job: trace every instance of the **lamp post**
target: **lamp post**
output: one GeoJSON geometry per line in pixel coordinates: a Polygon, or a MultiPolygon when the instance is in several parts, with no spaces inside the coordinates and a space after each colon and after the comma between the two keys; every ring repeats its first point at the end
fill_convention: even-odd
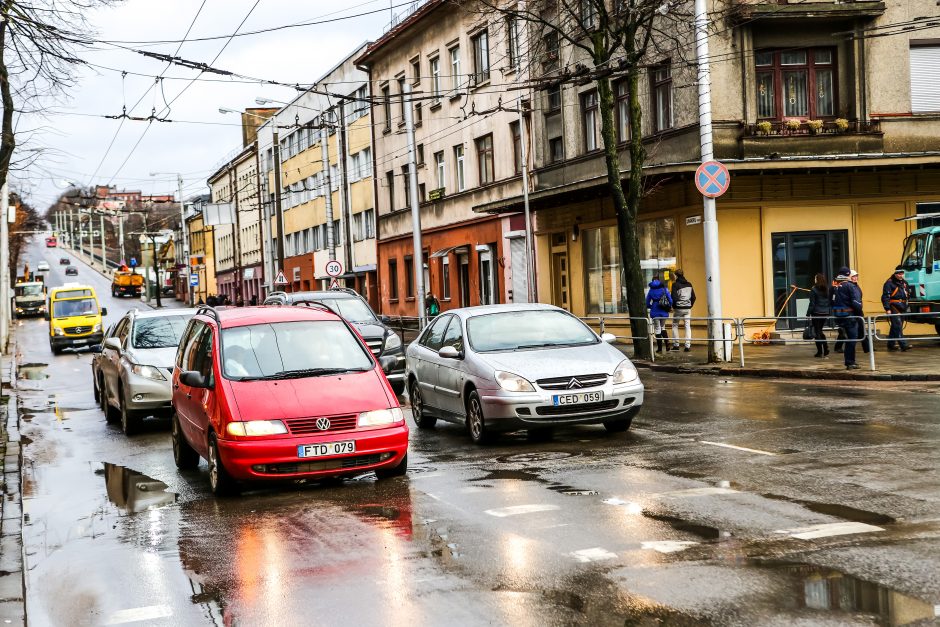
{"type": "MultiPolygon", "coordinates": [[[[186,227],[183,197],[183,179],[182,174],[178,173],[162,172],[150,172],[151,177],[162,175],[175,175],[177,179],[177,185],[178,199],[180,211],[180,226],[182,245],[181,255],[178,258],[178,265],[185,265],[189,271],[189,245],[186,227]]],[[[187,272],[187,282],[188,280],[188,270],[187,272]]],[[[187,289],[187,295],[189,290],[187,289]]]]}

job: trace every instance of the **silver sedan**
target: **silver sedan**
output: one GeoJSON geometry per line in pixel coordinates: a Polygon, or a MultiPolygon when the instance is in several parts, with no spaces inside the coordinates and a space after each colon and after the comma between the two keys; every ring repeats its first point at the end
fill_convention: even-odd
{"type": "Polygon", "coordinates": [[[549,435],[555,426],[578,424],[603,424],[610,432],[626,431],[643,403],[644,387],[633,364],[611,344],[613,335],[598,336],[591,328],[565,310],[549,305],[526,305],[498,305],[457,309],[440,314],[406,350],[406,381],[415,423],[421,428],[433,427],[438,419],[466,425],[474,442],[483,443],[502,431],[526,429],[532,434],[549,435]]]}

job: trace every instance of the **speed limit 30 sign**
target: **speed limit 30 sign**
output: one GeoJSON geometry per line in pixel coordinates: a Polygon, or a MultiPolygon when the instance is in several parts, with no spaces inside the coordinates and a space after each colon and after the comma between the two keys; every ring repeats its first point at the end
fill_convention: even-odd
{"type": "Polygon", "coordinates": [[[337,278],[343,274],[343,265],[340,261],[332,260],[326,263],[325,270],[327,275],[333,278],[337,278]]]}

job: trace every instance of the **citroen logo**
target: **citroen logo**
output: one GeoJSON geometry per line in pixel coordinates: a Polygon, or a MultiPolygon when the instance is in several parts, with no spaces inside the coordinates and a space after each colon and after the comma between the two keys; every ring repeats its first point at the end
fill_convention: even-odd
{"type": "Polygon", "coordinates": [[[567,388],[570,389],[582,388],[583,387],[581,383],[579,382],[577,378],[572,378],[569,382],[567,388]]]}
{"type": "Polygon", "coordinates": [[[325,418],[319,418],[316,422],[317,428],[324,431],[329,429],[331,424],[329,419],[325,418]]]}

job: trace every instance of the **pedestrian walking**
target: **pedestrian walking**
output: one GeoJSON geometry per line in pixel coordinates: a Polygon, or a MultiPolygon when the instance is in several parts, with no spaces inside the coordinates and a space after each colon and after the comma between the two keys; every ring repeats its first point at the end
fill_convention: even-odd
{"type": "Polygon", "coordinates": [[[859,291],[850,279],[850,270],[846,267],[841,267],[836,278],[838,285],[832,295],[832,313],[839,327],[844,331],[845,337],[843,349],[844,362],[847,369],[859,369],[855,359],[856,345],[859,329],[855,316],[862,316],[863,309],[859,291]]]}
{"type": "Polygon", "coordinates": [[[811,319],[816,349],[815,358],[822,358],[828,356],[830,352],[828,346],[827,339],[823,331],[825,323],[831,314],[831,294],[830,285],[825,275],[818,273],[814,279],[814,285],[810,292],[809,307],[806,315],[811,319]]]}
{"type": "Polygon", "coordinates": [[[889,338],[887,345],[888,351],[906,351],[911,348],[903,338],[903,314],[907,312],[911,293],[910,288],[904,277],[905,272],[903,266],[897,266],[893,274],[884,284],[881,298],[885,313],[890,315],[889,319],[890,323],[889,338]]]}
{"type": "Polygon", "coordinates": [[[674,273],[676,277],[671,288],[671,296],[673,303],[673,312],[672,327],[673,339],[672,350],[679,351],[679,324],[684,321],[685,333],[685,343],[684,352],[691,352],[691,310],[696,300],[696,296],[693,286],[685,277],[683,270],[677,269],[674,273]]]}
{"type": "MultiPolygon", "coordinates": [[[[867,332],[864,319],[860,319],[855,320],[858,327],[857,337],[861,340],[861,345],[864,353],[867,354],[874,349],[872,341],[867,332]]],[[[863,293],[859,283],[859,276],[857,271],[853,269],[850,272],[850,280],[857,292],[858,301],[863,303],[863,293]]]]}
{"type": "Polygon", "coordinates": [[[430,319],[436,317],[440,312],[440,303],[433,293],[429,293],[426,298],[426,305],[425,303],[426,311],[426,316],[430,319]]]}
{"type": "Polygon", "coordinates": [[[208,295],[206,299],[206,304],[211,307],[215,307],[218,306],[218,300],[216,296],[214,295],[208,295]]]}
{"type": "Polygon", "coordinates": [[[664,344],[668,344],[668,336],[666,330],[666,321],[669,317],[669,312],[672,308],[673,302],[670,292],[658,278],[654,278],[649,284],[649,289],[646,302],[650,317],[652,318],[657,346],[657,353],[662,353],[664,344]]]}

